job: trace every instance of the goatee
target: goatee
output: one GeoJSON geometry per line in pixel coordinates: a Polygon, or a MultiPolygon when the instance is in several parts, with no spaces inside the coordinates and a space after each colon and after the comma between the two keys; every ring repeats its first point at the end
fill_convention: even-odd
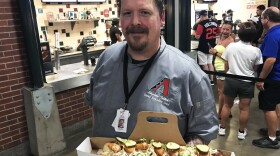
{"type": "Polygon", "coordinates": [[[128,44],[131,49],[136,52],[141,53],[142,53],[143,50],[147,47],[148,43],[147,41],[142,43],[132,43],[128,41],[128,44]]]}
{"type": "MultiPolygon", "coordinates": [[[[136,25],[136,26],[133,25],[131,26],[126,29],[126,33],[127,35],[135,33],[147,34],[148,35],[149,33],[149,29],[140,25],[136,25]]],[[[133,41],[127,40],[129,46],[133,51],[137,52],[142,53],[143,50],[147,47],[148,43],[148,41],[145,41],[141,43],[133,43],[133,41]]],[[[138,41],[142,38],[135,36],[133,38],[134,41],[138,41]]]]}

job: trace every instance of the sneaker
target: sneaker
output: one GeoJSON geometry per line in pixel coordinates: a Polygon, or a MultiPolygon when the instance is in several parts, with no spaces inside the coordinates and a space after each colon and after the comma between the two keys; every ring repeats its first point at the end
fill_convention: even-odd
{"type": "MultiPolygon", "coordinates": [[[[266,128],[260,128],[259,133],[264,136],[268,136],[268,129],[266,128]]],[[[276,138],[279,142],[280,140],[280,130],[277,130],[276,133],[276,138]]]]}
{"type": "Polygon", "coordinates": [[[265,148],[279,149],[280,147],[278,144],[278,141],[276,140],[272,141],[269,137],[262,137],[264,138],[257,139],[252,141],[252,144],[258,147],[265,148]]]}
{"type": "Polygon", "coordinates": [[[220,124],[219,126],[218,135],[223,136],[225,136],[225,128],[222,128],[220,124]]]}
{"type": "Polygon", "coordinates": [[[244,140],[247,134],[247,129],[244,129],[244,132],[242,134],[239,130],[238,133],[238,139],[243,140],[244,140]]]}

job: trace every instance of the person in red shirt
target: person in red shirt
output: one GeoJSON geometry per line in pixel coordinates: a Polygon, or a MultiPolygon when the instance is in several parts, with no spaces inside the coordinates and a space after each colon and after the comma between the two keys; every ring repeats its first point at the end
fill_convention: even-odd
{"type": "MultiPolygon", "coordinates": [[[[218,22],[216,20],[209,18],[208,17],[207,12],[206,10],[202,10],[201,12],[200,10],[200,16],[202,20],[198,25],[197,28],[195,37],[199,40],[198,49],[198,61],[199,65],[201,65],[204,71],[205,70],[214,71],[213,63],[213,55],[209,53],[209,49],[216,46],[216,37],[219,33],[220,35],[220,30],[218,22]]],[[[213,79],[213,75],[210,75],[211,84],[214,85],[213,79]]]]}

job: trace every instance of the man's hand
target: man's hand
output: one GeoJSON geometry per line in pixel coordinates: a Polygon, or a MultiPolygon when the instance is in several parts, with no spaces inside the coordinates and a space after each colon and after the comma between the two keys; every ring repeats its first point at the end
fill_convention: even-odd
{"type": "Polygon", "coordinates": [[[256,86],[258,90],[259,89],[261,91],[265,90],[264,89],[264,82],[256,82],[256,86]]]}
{"type": "Polygon", "coordinates": [[[259,45],[260,44],[263,42],[263,38],[259,38],[258,41],[259,45]]]}
{"type": "Polygon", "coordinates": [[[214,48],[210,48],[209,51],[210,54],[215,55],[216,51],[217,52],[214,48]]]}
{"type": "Polygon", "coordinates": [[[199,39],[201,35],[195,35],[195,38],[198,39],[199,39]]]}

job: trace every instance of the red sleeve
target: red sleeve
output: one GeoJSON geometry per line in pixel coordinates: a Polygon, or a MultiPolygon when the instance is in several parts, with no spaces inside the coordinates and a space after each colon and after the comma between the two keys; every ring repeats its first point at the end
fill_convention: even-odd
{"type": "Polygon", "coordinates": [[[196,35],[201,35],[203,32],[203,26],[200,24],[198,24],[196,32],[196,35]]]}

